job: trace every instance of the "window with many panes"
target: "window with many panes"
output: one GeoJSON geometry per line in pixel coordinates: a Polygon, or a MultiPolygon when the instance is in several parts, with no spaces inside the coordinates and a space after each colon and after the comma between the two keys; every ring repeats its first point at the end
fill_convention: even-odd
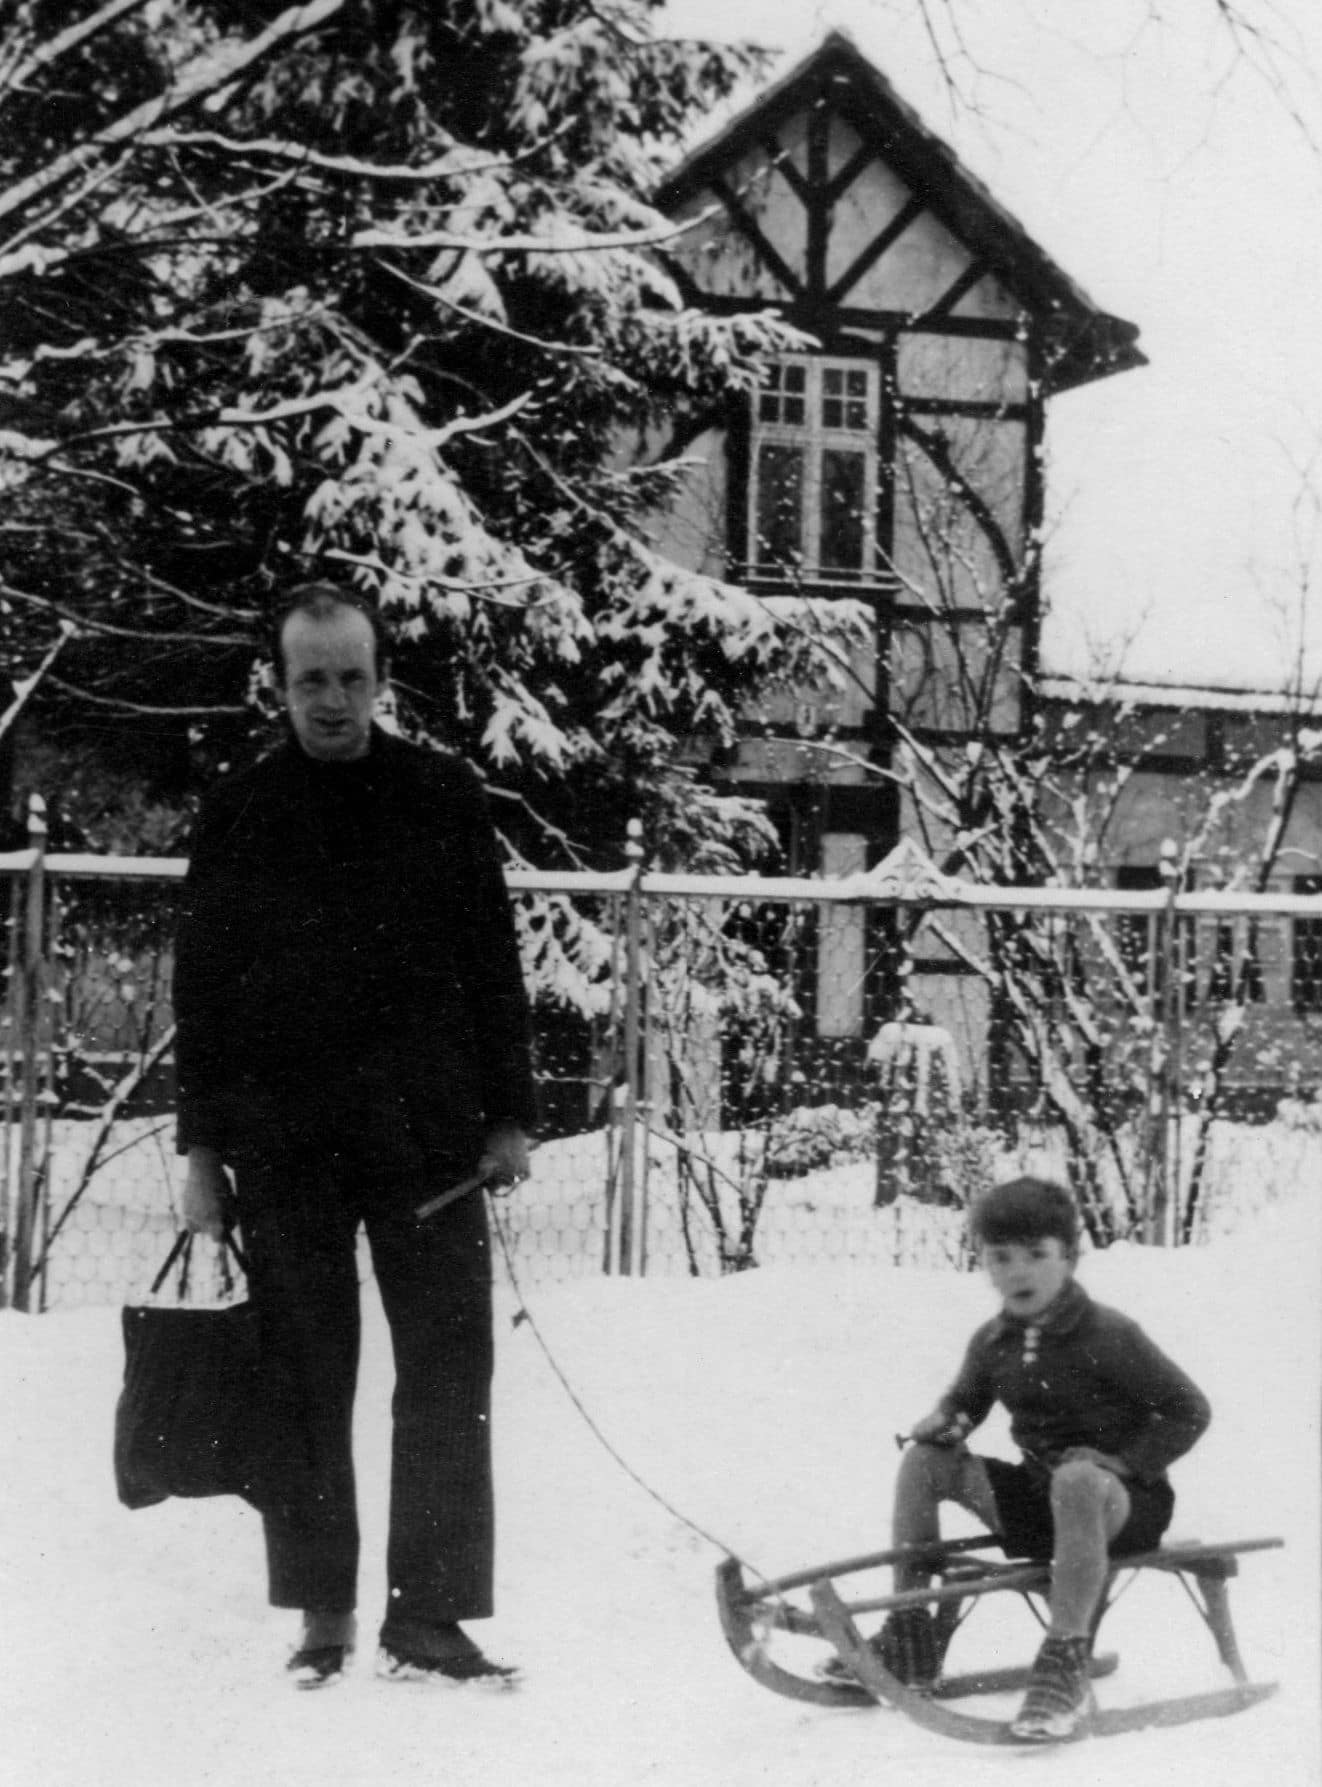
{"type": "Polygon", "coordinates": [[[768,365],[753,406],[748,523],[748,570],[754,578],[862,583],[876,575],[877,436],[879,413],[879,367],[872,362],[825,357],[787,356],[768,365]]]}
{"type": "MultiPolygon", "coordinates": [[[[1291,996],[1295,1011],[1302,1015],[1322,1012],[1322,918],[1297,917],[1293,920],[1292,931],[1291,996]]],[[[1294,893],[1313,895],[1322,893],[1322,875],[1308,874],[1294,877],[1294,893]]]]}
{"type": "MultiPolygon", "coordinates": [[[[1196,999],[1197,956],[1195,920],[1184,916],[1168,938],[1168,921],[1162,912],[1121,914],[1117,927],[1117,940],[1121,958],[1140,991],[1146,991],[1155,1000],[1160,1000],[1164,992],[1166,964],[1169,958],[1180,993],[1182,1010],[1189,1010],[1196,999]]],[[[1115,884],[1118,889],[1147,892],[1167,885],[1158,865],[1125,865],[1117,868],[1115,884]]],[[[1183,882],[1185,892],[1192,888],[1193,877],[1189,872],[1183,882]]]]}
{"type": "Polygon", "coordinates": [[[1216,923],[1213,941],[1213,956],[1208,979],[1207,998],[1210,1003],[1261,1002],[1265,1000],[1265,988],[1259,952],[1259,923],[1255,917],[1238,922],[1224,919],[1216,923]]]}

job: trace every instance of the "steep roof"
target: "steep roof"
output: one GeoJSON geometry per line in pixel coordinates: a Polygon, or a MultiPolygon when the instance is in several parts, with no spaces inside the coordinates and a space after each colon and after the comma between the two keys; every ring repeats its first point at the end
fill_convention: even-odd
{"type": "Polygon", "coordinates": [[[669,210],[700,191],[731,163],[761,144],[769,128],[804,109],[825,91],[845,85],[852,95],[851,122],[866,134],[877,153],[966,247],[983,260],[1024,309],[1053,328],[1057,338],[1050,386],[1057,391],[1148,363],[1137,344],[1138,326],[1106,312],[1037,244],[1024,227],[962,163],[950,146],[932,132],[845,32],[833,29],[810,54],[759,95],[744,111],[685,157],[659,189],[657,203],[669,210]]]}

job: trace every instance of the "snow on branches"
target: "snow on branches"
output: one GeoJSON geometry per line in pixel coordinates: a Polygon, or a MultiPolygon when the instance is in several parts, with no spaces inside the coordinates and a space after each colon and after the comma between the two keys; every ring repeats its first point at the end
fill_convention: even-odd
{"type": "MultiPolygon", "coordinates": [[[[353,578],[397,622],[396,699],[406,728],[465,748],[516,796],[543,842],[620,823],[621,802],[662,826],[684,805],[668,795],[699,739],[724,740],[759,681],[811,658],[802,635],[719,579],[665,565],[648,537],[657,505],[675,488],[685,434],[743,397],[766,353],[798,338],[768,315],[713,320],[687,311],[663,258],[678,227],[655,209],[650,195],[686,131],[755,64],[752,51],[656,39],[649,0],[570,0],[554,17],[500,0],[323,0],[241,9],[207,0],[161,15],[130,0],[108,0],[59,32],[22,0],[0,85],[0,283],[4,473],[22,508],[0,539],[0,575],[20,586],[18,555],[43,562],[42,600],[17,617],[34,663],[56,614],[95,621],[62,658],[61,701],[119,704],[124,716],[213,706],[219,717],[247,698],[251,666],[232,644],[248,628],[258,655],[261,617],[279,584],[319,568],[353,578]],[[129,642],[182,633],[186,606],[193,643],[166,656],[129,642]],[[645,465],[620,466],[621,439],[649,441],[645,465]],[[588,771],[606,801],[575,801],[574,778],[588,771]]],[[[702,823],[751,844],[752,834],[721,800],[690,805],[702,823]]]]}

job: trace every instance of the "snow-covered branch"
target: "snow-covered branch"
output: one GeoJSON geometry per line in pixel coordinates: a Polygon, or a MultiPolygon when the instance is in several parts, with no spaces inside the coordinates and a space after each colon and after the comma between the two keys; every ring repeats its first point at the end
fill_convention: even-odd
{"type": "Polygon", "coordinates": [[[406,233],[378,227],[360,230],[350,238],[354,248],[445,251],[486,256],[511,254],[570,255],[654,249],[676,240],[706,221],[715,212],[715,206],[712,210],[678,222],[666,222],[651,229],[616,232],[595,232],[560,220],[553,232],[483,236],[442,230],[421,230],[406,233]]]}
{"type": "Polygon", "coordinates": [[[14,696],[9,707],[0,716],[0,740],[13,727],[26,705],[49,673],[60,654],[76,633],[74,625],[67,620],[61,624],[59,633],[35,671],[29,677],[12,680],[14,696]]]}
{"type": "Polygon", "coordinates": [[[41,71],[85,44],[135,12],[144,10],[150,0],[109,0],[98,11],[72,24],[38,47],[12,67],[0,69],[0,106],[12,94],[24,91],[41,71]]]}
{"type": "Polygon", "coordinates": [[[531,572],[525,575],[480,581],[449,578],[431,571],[416,573],[386,563],[379,555],[357,553],[331,546],[323,553],[327,559],[369,570],[380,576],[444,590],[448,593],[460,594],[478,601],[524,612],[537,607],[553,604],[559,598],[555,596],[527,599],[497,594],[498,590],[514,590],[544,584],[547,580],[542,574],[531,572]]]}
{"type": "Polygon", "coordinates": [[[440,157],[418,164],[370,162],[358,157],[329,155],[292,140],[269,138],[234,139],[220,132],[165,129],[145,132],[141,139],[145,146],[166,148],[207,147],[236,158],[263,157],[354,179],[425,184],[464,178],[472,178],[509,169],[512,164],[508,156],[489,156],[479,151],[455,145],[440,157]]]}
{"type": "Polygon", "coordinates": [[[601,359],[602,348],[591,344],[574,344],[528,334],[513,328],[501,318],[475,310],[456,301],[443,287],[412,277],[388,261],[379,258],[376,264],[384,271],[417,292],[471,323],[549,355],[586,359],[601,359]]]}
{"type": "Polygon", "coordinates": [[[108,150],[135,143],[147,130],[216,94],[258,63],[283,41],[317,29],[342,10],[345,0],[308,0],[307,4],[286,10],[256,37],[242,44],[218,48],[197,58],[166,93],[141,104],[39,170],[0,193],[0,219],[15,214],[100,159],[108,150]]]}
{"type": "Polygon", "coordinates": [[[225,406],[193,415],[159,416],[105,425],[55,442],[19,441],[25,458],[38,460],[99,441],[168,432],[191,432],[219,428],[260,428],[327,410],[340,415],[348,426],[363,434],[406,438],[436,452],[458,437],[486,432],[522,411],[531,400],[531,393],[523,393],[496,409],[473,416],[462,415],[434,428],[421,428],[405,422],[367,415],[355,402],[377,386],[374,374],[338,389],[284,400],[265,409],[225,406]]]}

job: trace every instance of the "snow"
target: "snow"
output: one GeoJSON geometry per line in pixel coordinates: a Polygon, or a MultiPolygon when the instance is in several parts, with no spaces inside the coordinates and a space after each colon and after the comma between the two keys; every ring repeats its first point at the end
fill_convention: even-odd
{"type": "MultiPolygon", "coordinates": [[[[980,1276],[883,1264],[771,1266],[731,1279],[585,1279],[524,1289],[499,1291],[496,1429],[500,1530],[497,1619],[474,1630],[488,1648],[522,1663],[527,1681],[517,1694],[494,1695],[385,1685],[370,1672],[372,1622],[379,1612],[389,1376],[383,1321],[370,1293],[360,1411],[364,1642],[351,1680],[329,1693],[297,1694],[281,1677],[294,1617],[264,1608],[259,1521],[239,1502],[173,1503],[131,1514],[116,1503],[108,1461],[121,1354],[115,1309],[0,1318],[0,1480],[8,1491],[0,1531],[0,1593],[6,1641],[0,1707],[8,1787],[240,1786],[334,1782],[345,1787],[465,1787],[527,1779],[543,1787],[826,1787],[887,1771],[907,1787],[985,1786],[1046,1766],[1065,1787],[1314,1783],[1319,1777],[1319,1215],[1315,1195],[1272,1202],[1203,1247],[1167,1252],[1122,1246],[1084,1258],[1081,1275],[1095,1296],[1131,1312],[1207,1389],[1217,1414],[1207,1437],[1176,1469],[1178,1534],[1225,1538],[1280,1534],[1286,1548],[1246,1559],[1232,1599],[1250,1672],[1282,1683],[1276,1699],[1234,1718],[1083,1744],[1045,1757],[953,1746],[885,1712],[834,1712],[773,1697],[746,1677],[725,1648],[715,1618],[711,1572],[727,1548],[769,1574],[883,1545],[898,1430],[927,1408],[954,1368],[968,1333],[993,1307],[980,1276]]],[[[1141,1578],[1108,1619],[1104,1637],[1122,1664],[1100,1691],[1105,1704],[1218,1685],[1227,1678],[1176,1583],[1141,1578]]],[[[1031,1650],[1035,1628],[1011,1605],[988,1611],[984,1642],[1031,1650]]],[[[1005,1431],[992,1420],[977,1443],[1004,1451],[1005,1431]]],[[[976,1661],[977,1621],[956,1640],[976,1661]]]]}

